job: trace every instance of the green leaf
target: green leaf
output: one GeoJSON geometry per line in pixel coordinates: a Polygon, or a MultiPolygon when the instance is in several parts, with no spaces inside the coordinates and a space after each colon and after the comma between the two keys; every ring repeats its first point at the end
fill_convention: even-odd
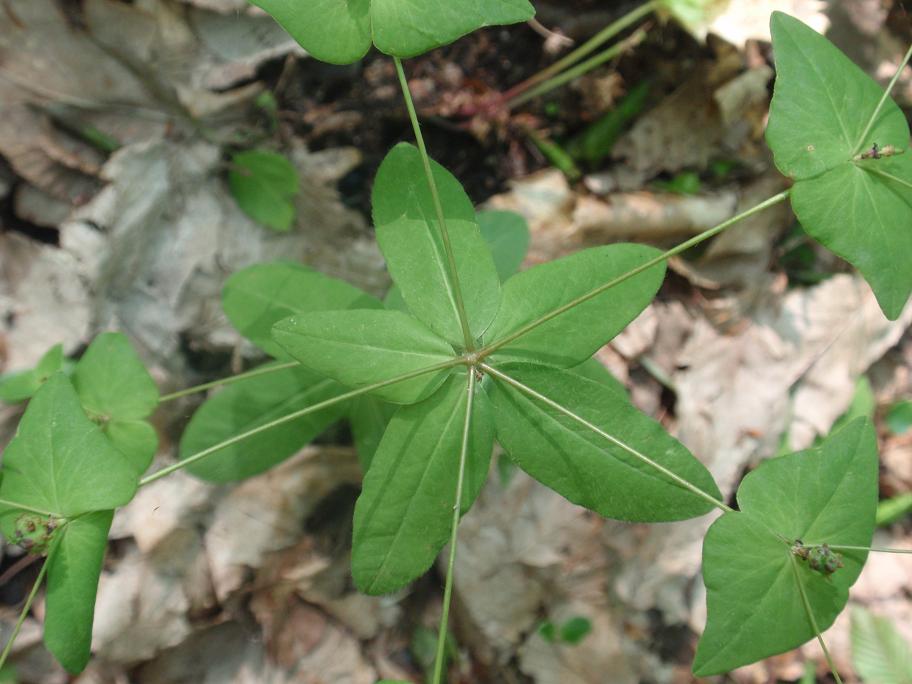
{"type": "Polygon", "coordinates": [[[41,385],[52,375],[63,367],[64,358],[62,345],[58,344],[53,347],[42,356],[35,368],[29,370],[13,373],[0,377],[0,401],[8,403],[18,403],[31,398],[41,385]]]}
{"type": "Polygon", "coordinates": [[[470,0],[456,4],[445,0],[373,0],[371,8],[373,39],[374,43],[381,52],[404,58],[414,57],[434,48],[448,44],[465,35],[485,26],[512,24],[529,20],[534,16],[534,7],[526,0],[470,0]]]}
{"type": "Polygon", "coordinates": [[[889,410],[886,417],[886,423],[889,430],[895,435],[902,435],[908,432],[912,426],[912,401],[907,400],[898,402],[892,405],[889,410]]]}
{"type": "Polygon", "coordinates": [[[330,277],[299,264],[290,262],[275,262],[251,266],[235,273],[226,282],[222,295],[224,312],[238,331],[257,346],[276,358],[289,358],[287,354],[272,338],[272,328],[275,323],[294,314],[328,310],[381,308],[382,304],[375,298],[344,281],[330,277]]]}
{"type": "MultiPolygon", "coordinates": [[[[546,322],[498,350],[493,358],[499,361],[528,361],[561,367],[577,365],[590,357],[643,311],[654,297],[664,278],[665,266],[660,263],[628,279],[546,322]]],[[[537,266],[514,276],[504,285],[502,306],[484,339],[489,343],[498,340],[560,307],[639,266],[658,255],[658,251],[650,247],[632,244],[617,244],[583,250],[570,256],[537,266]]]]}
{"type": "Polygon", "coordinates": [[[485,210],[477,213],[477,219],[481,235],[491,250],[494,263],[500,280],[505,281],[518,271],[527,253],[530,244],[531,238],[527,222],[521,215],[511,211],[495,210],[485,210]]]}
{"type": "Polygon", "coordinates": [[[776,11],[771,21],[777,76],[766,137],[779,169],[796,181],[791,196],[794,211],[807,233],[858,268],[872,287],[885,314],[895,320],[912,291],[912,270],[908,269],[906,255],[912,252],[912,233],[905,228],[912,223],[912,158],[908,153],[909,129],[902,111],[889,97],[865,139],[861,141],[861,149],[894,147],[901,154],[875,159],[860,159],[856,147],[884,91],[826,39],[796,19],[776,11]]]}
{"type": "MultiPolygon", "coordinates": [[[[390,273],[410,311],[432,330],[454,344],[463,346],[463,335],[459,320],[454,287],[434,205],[419,152],[415,147],[403,143],[394,147],[384,160],[377,174],[373,194],[373,213],[378,243],[386,259],[390,273]]],[[[492,321],[500,303],[500,284],[491,253],[481,236],[471,202],[456,179],[435,161],[430,163],[439,193],[449,233],[470,330],[474,337],[479,337],[492,321]]]]}
{"type": "MultiPolygon", "coordinates": [[[[531,238],[527,224],[524,218],[515,212],[495,210],[484,210],[476,214],[481,236],[491,251],[496,270],[501,281],[505,281],[517,271],[525,258],[531,238]]],[[[409,312],[399,288],[394,283],[384,299],[384,306],[389,309],[409,312]]]]}
{"type": "Polygon", "coordinates": [[[879,526],[889,525],[904,517],[912,511],[912,493],[905,493],[879,502],[877,510],[876,523],[879,526]]]}
{"type": "Polygon", "coordinates": [[[156,410],[159,400],[159,393],[156,385],[126,337],[119,333],[107,333],[97,336],[75,367],[72,380],[80,400],[89,417],[101,425],[105,433],[112,442],[140,473],[148,468],[157,449],[158,439],[154,428],[143,420],[156,410]]]}
{"type": "Polygon", "coordinates": [[[91,638],[96,594],[107,542],[107,538],[113,517],[113,511],[101,511],[69,521],[60,532],[60,537],[47,560],[49,564],[44,631],[44,641],[49,650],[67,671],[74,674],[81,672],[87,664],[90,657],[91,638]]]}
{"type": "MultiPolygon", "coordinates": [[[[185,458],[251,429],[339,395],[343,390],[334,381],[318,376],[303,368],[291,368],[239,381],[224,388],[211,397],[197,410],[183,434],[180,444],[180,458],[185,458]]],[[[219,451],[188,466],[187,470],[196,477],[215,482],[229,482],[243,479],[260,473],[293,455],[344,414],[346,404],[340,403],[265,431],[219,451]]]]}
{"type": "Polygon", "coordinates": [[[572,645],[576,645],[582,642],[592,629],[592,624],[586,617],[578,616],[570,619],[561,626],[560,633],[560,637],[563,642],[572,645]]]}
{"type": "Polygon", "coordinates": [[[229,173],[229,186],[232,194],[243,212],[256,221],[277,231],[286,232],[290,230],[295,217],[295,207],[293,201],[299,190],[299,176],[293,164],[281,154],[263,150],[253,150],[235,154],[232,158],[232,167],[229,173]]]}
{"type": "Polygon", "coordinates": [[[56,373],[36,393],[21,420],[17,434],[5,450],[0,498],[68,518],[95,511],[112,509],[127,503],[132,499],[138,484],[138,474],[134,467],[103,435],[100,427],[87,418],[70,381],[63,373],[56,373]]]}
{"type": "MultiPolygon", "coordinates": [[[[423,402],[400,408],[392,418],[364,480],[362,492],[355,507],[352,568],[356,586],[366,594],[392,593],[425,572],[449,538],[452,518],[467,400],[465,375],[451,377],[439,392],[423,402]]],[[[483,392],[475,390],[462,505],[466,512],[479,493],[487,476],[493,444],[493,429],[488,402],[483,392]]]]}
{"type": "Polygon", "coordinates": [[[829,437],[820,447],[767,461],[743,479],[738,492],[739,512],[727,513],[714,522],[705,539],[703,551],[703,576],[707,588],[708,622],[695,656],[694,673],[701,677],[724,672],[798,646],[815,636],[805,611],[795,574],[794,561],[820,630],[828,629],[845,605],[849,589],[860,573],[868,552],[864,551],[840,551],[844,565],[828,578],[791,554],[791,544],[800,539],[806,545],[869,546],[873,535],[878,485],[878,462],[875,433],[869,420],[860,418],[829,437]]]}
{"type": "Polygon", "coordinates": [[[614,145],[629,123],[638,116],[645,106],[650,92],[651,85],[650,81],[641,81],[620,101],[616,107],[589,126],[580,134],[572,140],[568,146],[568,151],[575,157],[591,164],[597,164],[603,161],[611,152],[614,145]]]}
{"type": "Polygon", "coordinates": [[[292,36],[296,41],[317,59],[336,64],[347,64],[358,60],[366,54],[373,42],[382,52],[404,58],[415,56],[452,42],[464,35],[484,26],[515,23],[528,20],[534,15],[534,8],[525,0],[474,0],[456,5],[442,0],[312,0],[305,6],[298,0],[250,0],[255,4],[270,13],[292,36]]]}
{"type": "MultiPolygon", "coordinates": [[[[623,448],[541,401],[495,377],[489,387],[493,407],[498,440],[512,459],[533,477],[573,502],[607,517],[631,521],[650,522],[680,520],[702,515],[712,510],[713,505],[623,448]]],[[[506,369],[508,375],[594,425],[628,447],[646,456],[717,500],[721,494],[707,469],[658,424],[635,409],[622,392],[576,373],[532,366],[517,366],[506,369]]]]}
{"type": "Polygon", "coordinates": [[[858,606],[853,606],[851,614],[851,631],[852,659],[856,670],[866,684],[912,684],[912,648],[888,619],[874,614],[858,606]]]}
{"type": "Polygon", "coordinates": [[[556,642],[558,637],[556,625],[551,620],[544,620],[539,625],[537,629],[538,634],[546,641],[550,644],[556,642]]]}
{"type": "Polygon", "coordinates": [[[396,406],[367,395],[363,395],[353,400],[349,414],[349,418],[358,455],[363,471],[367,472],[391,417],[395,412],[396,406]]]}
{"type": "MultiPolygon", "coordinates": [[[[273,338],[294,358],[309,368],[351,387],[364,387],[405,374],[452,360],[454,356],[453,348],[412,317],[397,311],[354,310],[319,312],[290,316],[273,327],[273,338]]],[[[434,392],[451,372],[449,367],[374,390],[373,394],[394,403],[407,404],[419,401],[434,392]]]]}

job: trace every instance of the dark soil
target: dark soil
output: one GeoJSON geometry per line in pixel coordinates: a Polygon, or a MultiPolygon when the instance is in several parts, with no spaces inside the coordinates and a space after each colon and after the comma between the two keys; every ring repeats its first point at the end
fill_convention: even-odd
{"type": "MultiPolygon", "coordinates": [[[[483,133],[451,103],[475,99],[482,103],[538,72],[557,58],[544,52],[544,38],[528,26],[522,24],[479,31],[468,37],[405,64],[430,154],[459,178],[473,202],[478,203],[505,189],[509,180],[548,165],[523,132],[526,126],[541,130],[554,139],[569,138],[605,112],[594,111],[583,101],[580,87],[567,86],[483,125],[483,133]]],[[[330,66],[308,59],[298,61],[276,81],[282,116],[313,150],[352,145],[363,153],[364,162],[339,184],[345,202],[369,215],[371,181],[383,157],[396,142],[414,140],[391,59],[374,51],[356,66],[330,66]]],[[[652,27],[646,41],[617,60],[598,69],[588,78],[600,78],[617,71],[621,92],[649,77],[655,102],[681,82],[682,77],[705,51],[684,31],[670,24],[652,27]]],[[[599,7],[587,27],[589,36],[631,8],[632,4],[576,0],[551,13],[579,26],[588,9],[599,7]]]]}

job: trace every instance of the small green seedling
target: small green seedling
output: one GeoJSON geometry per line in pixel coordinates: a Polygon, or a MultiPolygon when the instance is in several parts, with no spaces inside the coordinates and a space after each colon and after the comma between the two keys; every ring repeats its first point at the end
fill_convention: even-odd
{"type": "Polygon", "coordinates": [[[561,643],[573,646],[580,644],[589,634],[592,630],[592,623],[586,618],[581,616],[577,616],[569,619],[559,627],[549,620],[546,620],[539,624],[537,630],[540,636],[546,641],[550,643],[561,643]]]}
{"type": "Polygon", "coordinates": [[[241,209],[254,220],[279,232],[286,232],[291,229],[295,216],[294,198],[298,194],[300,180],[294,165],[284,155],[264,150],[252,150],[233,154],[229,175],[229,185],[231,192],[241,209]]]}
{"type": "MultiPolygon", "coordinates": [[[[45,645],[68,671],[78,674],[89,661],[95,595],[114,509],[129,503],[138,489],[183,468],[207,481],[228,482],[249,477],[285,460],[339,418],[350,421],[366,474],[354,514],[352,573],[356,587],[368,594],[394,593],[425,572],[449,543],[443,606],[429,681],[443,683],[459,524],[486,482],[496,441],[509,461],[569,500],[608,518],[642,523],[683,520],[721,511],[706,535],[702,556],[709,617],[692,666],[697,676],[717,675],[818,638],[839,682],[821,634],[840,614],[870,550],[878,495],[878,442],[866,415],[847,421],[812,449],[767,461],[743,479],[737,493],[738,511],[727,505],[713,477],[697,457],[632,404],[625,390],[592,356],[645,309],[662,284],[668,259],[789,198],[807,233],[857,266],[870,282],[886,315],[898,317],[912,289],[912,155],[904,153],[910,131],[898,106],[881,89],[824,38],[791,16],[773,14],[772,32],[778,72],[767,137],[778,167],[794,181],[793,187],[665,252],[635,243],[596,247],[516,273],[529,238],[520,218],[503,212],[477,213],[456,178],[428,157],[400,58],[419,54],[482,26],[523,21],[533,14],[526,0],[463,4],[432,0],[353,0],[307,4],[298,0],[259,0],[311,54],[332,62],[354,62],[373,44],[393,57],[418,146],[397,144],[379,168],[372,197],[377,239],[395,285],[384,303],[348,284],[288,262],[255,266],[232,276],[223,292],[226,315],[242,334],[273,360],[242,375],[161,396],[124,336],[108,332],[94,341],[69,375],[62,371],[62,353],[54,350],[4,396],[31,400],[4,455],[0,493],[0,527],[5,536],[48,555],[13,632],[14,639],[46,577],[45,645]],[[198,409],[181,439],[179,461],[145,476],[158,440],[148,420],[158,403],[225,384],[198,409]]],[[[256,173],[243,177],[243,195],[258,212],[284,212],[276,225],[289,226],[291,183],[280,162],[257,151],[234,161],[255,170],[261,163],[276,185],[260,184],[256,173]]],[[[586,636],[588,620],[566,623],[554,637],[572,643],[586,636]]],[[[13,645],[11,638],[0,658],[2,667],[13,645]]]]}

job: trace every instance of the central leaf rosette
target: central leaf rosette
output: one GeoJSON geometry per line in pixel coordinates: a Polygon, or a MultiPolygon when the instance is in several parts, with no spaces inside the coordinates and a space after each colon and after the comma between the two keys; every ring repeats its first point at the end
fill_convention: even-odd
{"type": "MultiPolygon", "coordinates": [[[[275,323],[272,341],[308,369],[397,405],[368,467],[354,519],[353,575],[360,590],[373,594],[394,592],[427,570],[449,537],[462,450],[467,454],[461,510],[467,512],[486,480],[495,438],[519,467],[572,501],[610,518],[639,522],[678,521],[707,513],[721,496],[709,472],[687,449],[630,404],[623,387],[590,357],[632,321],[652,301],[664,278],[664,266],[654,248],[629,243],[598,247],[511,276],[502,284],[497,264],[479,226],[479,217],[456,178],[432,161],[431,172],[440,197],[452,260],[449,255],[419,150],[402,143],[391,151],[378,171],[373,198],[377,238],[396,287],[386,307],[300,312],[275,323]],[[484,377],[468,395],[468,369],[484,377]],[[463,327],[471,333],[473,349],[465,349],[463,327]],[[460,298],[467,321],[460,321],[460,298]]],[[[503,221],[508,232],[515,216],[486,213],[484,222],[503,221]]]]}

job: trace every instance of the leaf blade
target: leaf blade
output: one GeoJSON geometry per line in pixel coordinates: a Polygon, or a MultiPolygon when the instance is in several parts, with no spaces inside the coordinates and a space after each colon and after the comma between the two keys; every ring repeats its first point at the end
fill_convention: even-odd
{"type": "Polygon", "coordinates": [[[616,388],[576,373],[532,366],[514,366],[507,371],[508,375],[569,410],[629,447],[624,449],[574,420],[496,377],[489,386],[498,441],[516,463],[533,477],[571,501],[607,517],[623,520],[649,522],[680,520],[702,515],[713,509],[712,504],[630,453],[629,449],[646,451],[651,459],[718,501],[721,495],[710,474],[682,445],[668,435],[661,426],[636,410],[616,388]]]}
{"type": "MultiPolygon", "coordinates": [[[[378,171],[372,196],[374,221],[378,243],[386,259],[390,273],[410,311],[434,332],[456,345],[464,345],[455,290],[435,208],[419,151],[412,145],[400,143],[389,152],[378,171]]],[[[478,338],[492,321],[500,304],[500,283],[491,253],[480,234],[474,208],[458,181],[440,165],[432,161],[432,172],[440,196],[455,261],[459,284],[471,334],[478,338]]]]}
{"type": "Polygon", "coordinates": [[[46,562],[49,562],[44,630],[44,641],[50,651],[69,673],[76,674],[85,669],[91,654],[91,641],[96,593],[114,511],[100,511],[69,521],[61,532],[62,536],[46,562]]]}
{"type": "Polygon", "coordinates": [[[272,338],[272,328],[275,323],[294,314],[328,310],[383,308],[382,304],[375,298],[344,281],[330,277],[297,263],[280,261],[251,266],[234,273],[225,283],[222,296],[223,308],[230,322],[241,334],[274,358],[291,358],[272,338]]]}
{"type": "MultiPolygon", "coordinates": [[[[791,543],[798,538],[805,543],[868,547],[872,539],[877,498],[877,442],[870,421],[861,417],[829,437],[820,447],[767,461],[743,479],[738,495],[741,512],[726,513],[713,524],[704,541],[704,579],[707,589],[708,621],[693,666],[698,677],[720,673],[800,645],[815,636],[804,609],[791,567],[791,543]]],[[[828,628],[845,605],[850,587],[861,572],[867,552],[849,551],[842,554],[844,565],[827,580],[802,561],[797,568],[820,630],[828,628]]]]}
{"type": "Polygon", "coordinates": [[[95,511],[112,509],[130,502],[138,485],[138,474],[133,466],[102,434],[101,428],[87,418],[70,381],[63,373],[57,372],[37,391],[20,423],[18,432],[4,453],[3,478],[0,482],[0,498],[69,518],[95,511]]]}
{"type": "MultiPolygon", "coordinates": [[[[465,376],[453,376],[438,393],[421,403],[400,408],[393,417],[365,477],[362,491],[355,508],[352,568],[356,585],[367,594],[382,594],[397,590],[426,571],[449,538],[467,399],[465,376]]],[[[493,444],[493,426],[484,394],[475,390],[462,510],[466,511],[479,493],[487,475],[493,444]]]]}
{"type": "MultiPolygon", "coordinates": [[[[631,322],[653,299],[664,278],[665,266],[660,263],[628,279],[548,321],[497,350],[492,358],[500,362],[531,362],[565,368],[581,364],[631,322]]],[[[531,268],[514,276],[505,283],[501,307],[485,338],[487,343],[492,343],[513,333],[564,305],[594,290],[601,285],[623,275],[658,255],[658,250],[643,245],[617,244],[587,249],[557,260],[531,268]]]]}
{"type": "MultiPolygon", "coordinates": [[[[197,410],[184,431],[179,448],[179,457],[183,459],[243,432],[340,394],[342,390],[334,381],[318,376],[302,368],[289,368],[234,383],[212,396],[197,410]]],[[[341,403],[276,427],[187,466],[188,472],[202,479],[215,482],[230,482],[244,479],[260,473],[294,454],[344,414],[345,406],[341,403]]]]}

